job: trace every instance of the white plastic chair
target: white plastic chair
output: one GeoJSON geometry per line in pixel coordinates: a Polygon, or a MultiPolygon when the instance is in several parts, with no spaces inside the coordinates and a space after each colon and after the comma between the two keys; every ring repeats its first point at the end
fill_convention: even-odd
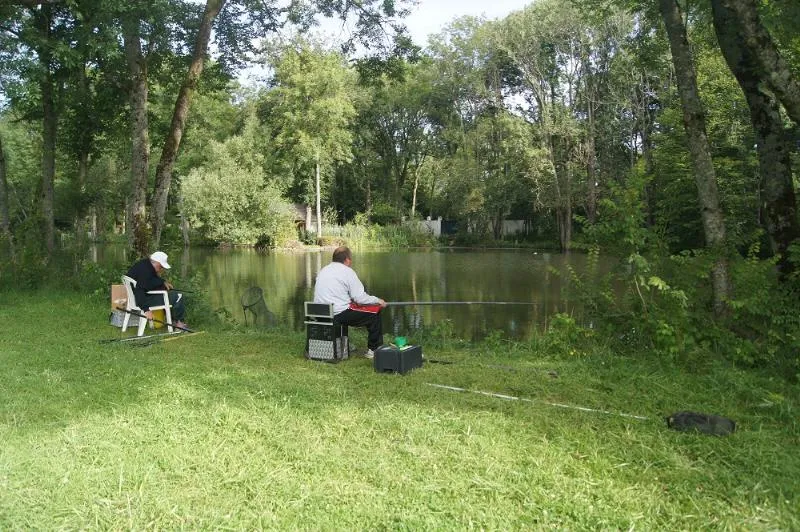
{"type": "MultiPolygon", "coordinates": [[[[122,328],[123,332],[127,330],[127,326],[131,316],[131,311],[143,315],[145,315],[141,308],[137,306],[133,289],[137,285],[137,281],[123,274],[122,281],[127,293],[126,311],[123,319],[122,328]]],[[[163,295],[164,305],[150,306],[151,311],[164,309],[165,314],[165,319],[168,328],[168,332],[173,332],[171,313],[169,301],[168,291],[164,290],[153,290],[146,293],[152,295],[163,295]]],[[[148,320],[152,329],[153,327],[153,321],[144,318],[140,316],[139,319],[137,336],[142,336],[148,320]]]]}

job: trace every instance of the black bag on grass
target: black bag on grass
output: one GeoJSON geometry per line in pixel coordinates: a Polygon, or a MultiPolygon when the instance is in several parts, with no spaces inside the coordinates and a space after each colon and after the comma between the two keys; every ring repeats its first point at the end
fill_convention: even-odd
{"type": "Polygon", "coordinates": [[[721,436],[728,435],[735,431],[735,422],[731,419],[720,416],[686,411],[683,411],[672,414],[666,418],[667,426],[674,430],[689,432],[699,432],[705,434],[721,436]]]}

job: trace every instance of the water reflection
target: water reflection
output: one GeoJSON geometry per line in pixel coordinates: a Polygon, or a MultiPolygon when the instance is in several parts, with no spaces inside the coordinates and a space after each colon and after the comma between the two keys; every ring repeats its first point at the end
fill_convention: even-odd
{"type": "MultiPolygon", "coordinates": [[[[562,289],[568,266],[581,273],[586,267],[586,255],[544,253],[527,250],[495,250],[481,251],[443,250],[439,251],[362,251],[354,253],[353,265],[369,292],[391,302],[422,301],[491,301],[524,302],[530,304],[515,306],[473,305],[424,305],[390,306],[384,313],[384,331],[394,335],[410,335],[416,330],[429,327],[449,328],[459,337],[477,339],[494,330],[502,330],[508,337],[525,338],[536,328],[541,328],[547,318],[555,313],[573,311],[569,302],[563,299],[562,289]]],[[[260,252],[250,249],[193,249],[170,253],[171,261],[184,278],[195,274],[205,281],[213,308],[226,308],[234,318],[244,323],[241,298],[248,288],[255,286],[262,288],[266,305],[279,321],[298,329],[303,327],[303,302],[312,299],[314,282],[318,271],[331,260],[331,251],[295,252],[260,252]]],[[[126,264],[133,261],[122,246],[99,246],[89,251],[91,259],[107,264],[126,264]]]]}
{"type": "MultiPolygon", "coordinates": [[[[525,251],[449,251],[367,251],[354,253],[354,267],[370,293],[391,301],[502,301],[531,303],[523,306],[465,305],[392,306],[384,311],[384,329],[389,334],[404,335],[424,327],[451,327],[454,334],[461,337],[478,338],[493,330],[501,330],[508,336],[516,338],[525,337],[554,313],[570,310],[569,302],[562,300],[563,276],[552,274],[551,267],[565,274],[567,265],[581,272],[585,265],[585,256],[580,254],[566,255],[525,251]]],[[[330,261],[331,251],[290,253],[278,252],[263,253],[252,250],[192,250],[181,259],[181,272],[196,272],[206,280],[212,306],[226,308],[237,319],[245,321],[239,297],[251,286],[262,287],[268,308],[282,321],[298,329],[303,327],[303,302],[312,299],[316,273],[330,261]]]]}

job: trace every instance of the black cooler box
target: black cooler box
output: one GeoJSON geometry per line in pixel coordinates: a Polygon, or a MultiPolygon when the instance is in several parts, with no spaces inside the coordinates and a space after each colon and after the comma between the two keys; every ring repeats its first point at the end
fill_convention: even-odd
{"type": "Polygon", "coordinates": [[[420,345],[414,346],[406,346],[399,348],[392,346],[383,346],[377,349],[374,353],[373,363],[375,371],[380,372],[394,372],[404,374],[411,370],[422,366],[422,349],[420,345]]]}

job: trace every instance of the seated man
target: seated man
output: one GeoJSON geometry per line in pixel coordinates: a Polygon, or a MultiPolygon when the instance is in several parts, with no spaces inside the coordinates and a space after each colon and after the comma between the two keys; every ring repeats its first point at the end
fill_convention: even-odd
{"type": "Polygon", "coordinates": [[[383,340],[380,310],[386,306],[385,301],[377,297],[367,294],[362,283],[355,272],[351,267],[352,261],[351,250],[343,246],[336,249],[333,254],[332,262],[320,270],[317,276],[314,294],[314,303],[333,304],[334,322],[350,326],[363,326],[367,328],[368,334],[368,349],[365,355],[368,358],[373,358],[375,350],[382,345],[383,340]],[[367,305],[371,307],[358,308],[367,305]]]}
{"type": "Polygon", "coordinates": [[[148,258],[143,259],[134,264],[128,271],[126,275],[134,279],[137,283],[134,289],[134,294],[137,306],[141,308],[148,320],[153,319],[153,313],[150,309],[151,305],[163,305],[163,297],[159,294],[147,294],[148,291],[157,290],[169,290],[168,294],[173,322],[171,325],[183,328],[187,327],[184,322],[185,310],[182,295],[172,290],[173,286],[169,282],[162,279],[159,275],[163,270],[171,268],[167,261],[168,257],[166,253],[157,250],[148,258]]]}

